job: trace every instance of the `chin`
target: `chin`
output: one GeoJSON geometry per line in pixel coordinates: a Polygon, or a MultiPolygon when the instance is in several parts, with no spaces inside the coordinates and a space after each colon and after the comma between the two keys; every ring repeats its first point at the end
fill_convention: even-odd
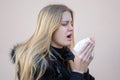
{"type": "Polygon", "coordinates": [[[66,46],[70,46],[71,45],[71,41],[67,41],[62,44],[62,45],[66,46]]]}
{"type": "Polygon", "coordinates": [[[72,43],[68,43],[67,45],[66,43],[66,46],[70,46],[71,44],[72,43]]]}

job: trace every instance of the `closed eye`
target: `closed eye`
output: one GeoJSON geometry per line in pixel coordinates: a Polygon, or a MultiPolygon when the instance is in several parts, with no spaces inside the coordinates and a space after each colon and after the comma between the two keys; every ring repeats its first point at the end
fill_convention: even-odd
{"type": "Polygon", "coordinates": [[[70,22],[71,25],[73,26],[73,25],[72,21],[70,21],[65,21],[60,24],[63,26],[67,26],[69,23],[70,22]]]}
{"type": "Polygon", "coordinates": [[[65,21],[60,24],[63,26],[67,26],[69,23],[69,21],[65,21]]]}

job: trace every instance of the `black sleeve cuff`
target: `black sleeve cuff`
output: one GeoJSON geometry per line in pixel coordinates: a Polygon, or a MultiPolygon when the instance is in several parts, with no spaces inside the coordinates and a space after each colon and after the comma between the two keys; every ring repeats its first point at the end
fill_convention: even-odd
{"type": "Polygon", "coordinates": [[[89,68],[85,74],[84,72],[84,77],[88,77],[89,75],[89,68]]]}
{"type": "Polygon", "coordinates": [[[89,73],[89,68],[88,70],[85,74],[84,72],[84,79],[89,80],[95,80],[95,78],[90,74],[89,73]]]}
{"type": "Polygon", "coordinates": [[[80,73],[74,72],[72,72],[71,75],[70,80],[84,80],[84,75],[80,73]]]}

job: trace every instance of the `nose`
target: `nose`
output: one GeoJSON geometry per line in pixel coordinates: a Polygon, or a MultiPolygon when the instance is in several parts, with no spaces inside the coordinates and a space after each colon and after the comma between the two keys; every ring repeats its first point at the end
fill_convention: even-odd
{"type": "Polygon", "coordinates": [[[69,22],[68,29],[68,30],[72,31],[73,29],[73,25],[70,23],[69,22]]]}

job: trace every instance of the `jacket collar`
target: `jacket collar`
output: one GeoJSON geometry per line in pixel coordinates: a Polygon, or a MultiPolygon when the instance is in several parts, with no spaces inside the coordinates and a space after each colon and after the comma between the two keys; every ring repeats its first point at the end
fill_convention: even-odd
{"type": "Polygon", "coordinates": [[[64,47],[61,49],[56,48],[51,46],[50,49],[53,54],[57,59],[61,59],[65,61],[72,60],[74,60],[74,56],[70,49],[66,47],[64,47]]]}

